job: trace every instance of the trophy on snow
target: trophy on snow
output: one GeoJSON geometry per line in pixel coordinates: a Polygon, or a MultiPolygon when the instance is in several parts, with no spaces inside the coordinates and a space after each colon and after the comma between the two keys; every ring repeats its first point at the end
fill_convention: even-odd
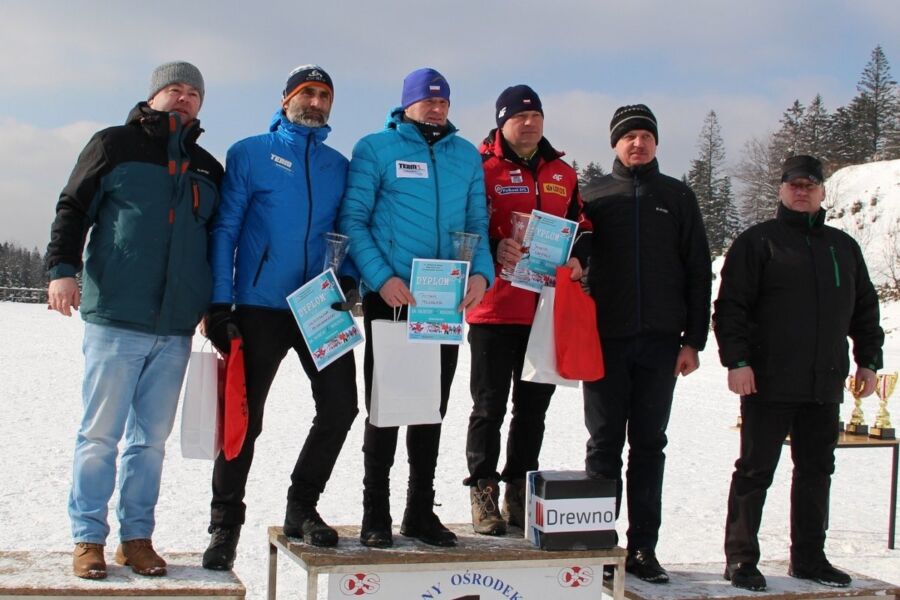
{"type": "Polygon", "coordinates": [[[868,435],[868,427],[865,422],[865,418],[862,408],[862,400],[860,394],[861,390],[855,376],[849,375],[846,385],[854,399],[854,408],[851,414],[851,418],[845,429],[846,433],[856,435],[868,435]]]}
{"type": "Polygon", "coordinates": [[[880,439],[886,439],[890,440],[895,439],[895,430],[892,425],[890,419],[890,414],[887,408],[888,398],[893,392],[897,383],[898,377],[898,372],[877,375],[876,384],[876,393],[879,399],[879,409],[873,425],[869,431],[869,437],[880,439]]]}

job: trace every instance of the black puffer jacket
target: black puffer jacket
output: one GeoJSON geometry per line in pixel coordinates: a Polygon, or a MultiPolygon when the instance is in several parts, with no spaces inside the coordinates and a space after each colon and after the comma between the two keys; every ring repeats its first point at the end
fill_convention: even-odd
{"type": "Polygon", "coordinates": [[[825,210],[814,216],[789,210],[782,203],[775,219],[751,227],[737,238],[727,254],[718,298],[715,303],[715,329],[722,365],[731,368],[749,365],[753,368],[758,392],[749,398],[763,401],[832,403],[841,402],[843,383],[849,371],[848,336],[854,340],[854,359],[858,365],[876,370],[882,367],[883,332],[879,324],[879,305],[860,248],[850,235],[824,224],[825,210]]]}
{"type": "Polygon", "coordinates": [[[592,222],[593,235],[581,237],[575,251],[582,263],[590,256],[589,282],[597,307],[597,317],[601,338],[619,338],[648,333],[668,333],[682,336],[682,343],[702,351],[708,336],[711,287],[711,260],[705,231],[696,199],[691,189],[678,180],[660,173],[657,160],[629,170],[616,158],[612,173],[584,191],[584,215],[592,222]]]}

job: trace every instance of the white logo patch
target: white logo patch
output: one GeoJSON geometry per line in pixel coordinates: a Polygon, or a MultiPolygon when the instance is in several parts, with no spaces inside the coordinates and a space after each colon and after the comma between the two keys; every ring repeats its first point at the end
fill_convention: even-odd
{"type": "Polygon", "coordinates": [[[428,167],[427,163],[419,162],[413,162],[401,161],[397,160],[395,164],[397,178],[428,178],[428,167]]]}
{"type": "Polygon", "coordinates": [[[289,171],[292,171],[292,161],[288,160],[273,153],[270,156],[271,160],[277,165],[289,171]]]}
{"type": "Polygon", "coordinates": [[[553,180],[558,182],[562,180],[563,176],[561,174],[557,173],[552,176],[553,180]]]}

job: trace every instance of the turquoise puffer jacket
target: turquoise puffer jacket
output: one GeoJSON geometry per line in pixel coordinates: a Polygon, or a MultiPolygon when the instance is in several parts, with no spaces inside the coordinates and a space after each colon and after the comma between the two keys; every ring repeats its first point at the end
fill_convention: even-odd
{"type": "Polygon", "coordinates": [[[493,281],[494,269],[488,243],[487,228],[488,219],[481,160],[475,146],[456,135],[456,129],[432,145],[427,142],[414,124],[403,121],[403,110],[398,107],[390,112],[384,130],[364,137],[354,146],[339,221],[341,231],[351,238],[350,253],[367,290],[378,291],[391,276],[398,276],[408,284],[413,258],[438,259],[454,259],[450,232],[463,231],[480,234],[481,238],[472,261],[472,273],[484,276],[489,286],[493,281]]]}

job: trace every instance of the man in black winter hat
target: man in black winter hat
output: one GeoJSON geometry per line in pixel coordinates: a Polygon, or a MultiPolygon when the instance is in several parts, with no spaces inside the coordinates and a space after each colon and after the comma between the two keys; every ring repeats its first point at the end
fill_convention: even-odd
{"type": "Polygon", "coordinates": [[[736,587],[758,591],[766,589],[766,580],[756,567],[760,557],[758,534],[767,489],[771,484],[785,437],[790,434],[794,467],[791,490],[791,539],[789,575],[835,587],[848,587],[852,578],[829,563],[824,552],[828,516],[830,482],[838,436],[839,408],[849,367],[847,336],[853,340],[856,392],[866,397],[875,390],[876,370],[882,367],[883,332],[880,326],[878,300],[858,244],[848,234],[825,225],[823,169],[816,157],[793,156],[784,162],[777,217],[749,228],[736,239],[725,258],[714,320],[721,362],[728,370],[728,388],[740,396],[742,418],[740,456],[736,462],[729,493],[724,550],[726,557],[725,577],[736,587]]]}
{"type": "MultiPolygon", "coordinates": [[[[537,306],[537,294],[516,288],[499,276],[503,267],[513,268],[522,255],[520,243],[512,238],[510,219],[513,212],[531,213],[534,209],[577,221],[582,208],[576,173],[544,136],[544,113],[540,98],[530,86],[519,84],[504,89],[497,99],[495,113],[497,128],[490,131],[480,147],[490,219],[488,231],[497,277],[479,306],[467,313],[468,339],[472,355],[470,381],[473,403],[467,435],[466,452],[468,475],[463,484],[469,486],[473,528],[477,534],[503,535],[508,525],[524,528],[525,476],[527,471],[536,470],[543,439],[545,415],[555,389],[554,385],[522,381],[521,376],[526,348],[537,306]],[[499,471],[501,431],[508,403],[511,407],[504,464],[499,471]],[[504,483],[503,507],[501,511],[499,495],[499,481],[504,483]]],[[[581,277],[581,267],[576,258],[572,258],[573,278],[581,277]]]]}
{"type": "Polygon", "coordinates": [[[627,437],[629,447],[627,470],[628,531],[626,570],[646,581],[665,584],[669,577],[654,555],[661,521],[661,502],[667,427],[677,375],[688,375],[699,367],[698,353],[705,346],[708,331],[711,284],[711,261],[706,235],[696,198],[687,185],[661,173],[655,156],[659,137],[656,117],[646,105],[638,104],[617,108],[610,124],[610,140],[616,154],[612,172],[584,191],[584,214],[592,225],[594,235],[580,237],[574,252],[587,267],[586,283],[597,302],[598,329],[604,348],[605,378],[583,384],[585,421],[589,434],[585,467],[588,474],[617,481],[617,508],[622,498],[622,451],[627,437]]]}
{"type": "MultiPolygon", "coordinates": [[[[315,546],[335,546],[339,534],[322,519],[317,507],[358,410],[354,358],[349,352],[318,371],[285,297],[323,272],[326,247],[325,233],[336,231],[336,221],[349,161],[325,142],[332,128],[327,125],[334,97],[333,80],[321,66],[310,64],[292,69],[267,132],[238,141],[228,150],[220,213],[212,228],[210,260],[213,274],[212,304],[206,321],[209,338],[223,353],[228,351],[231,336],[242,333],[248,410],[248,430],[240,453],[230,461],[220,454],[213,469],[209,544],[203,556],[203,568],[215,570],[232,569],[242,525],[246,519],[245,491],[258,437],[262,434],[264,407],[279,366],[289,351],[294,351],[309,380],[316,413],[289,479],[283,533],[315,546]]],[[[356,269],[348,259],[337,274],[349,302],[331,308],[350,310],[356,297],[356,269]]]]}

